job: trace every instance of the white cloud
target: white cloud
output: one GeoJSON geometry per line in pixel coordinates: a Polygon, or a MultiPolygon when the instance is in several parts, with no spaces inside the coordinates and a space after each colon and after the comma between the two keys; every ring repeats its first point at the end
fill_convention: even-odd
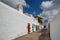
{"type": "Polygon", "coordinates": [[[30,8],[30,5],[28,4],[27,3],[25,7],[30,8]]]}
{"type": "Polygon", "coordinates": [[[52,15],[57,15],[59,12],[59,10],[52,10],[52,15]]]}
{"type": "Polygon", "coordinates": [[[25,0],[19,0],[19,4],[26,6],[26,4],[25,0]]]}
{"type": "Polygon", "coordinates": [[[14,8],[16,8],[16,7],[19,3],[22,7],[22,5],[25,6],[29,7],[29,5],[26,5],[28,4],[24,1],[26,0],[0,0],[14,8]]]}
{"type": "Polygon", "coordinates": [[[57,9],[53,10],[43,11],[41,15],[44,19],[44,20],[47,19],[52,20],[54,17],[55,16],[59,13],[59,10],[55,10],[57,9]]]}
{"type": "Polygon", "coordinates": [[[41,5],[43,8],[49,8],[54,5],[52,3],[54,2],[52,1],[43,1],[41,5]]]}
{"type": "Polygon", "coordinates": [[[35,15],[36,13],[34,10],[33,14],[35,15]]]}
{"type": "Polygon", "coordinates": [[[43,1],[41,5],[41,7],[43,10],[43,12],[39,15],[41,16],[45,19],[43,20],[48,19],[51,21],[59,12],[60,10],[60,0],[53,0],[51,1],[43,1]]]}

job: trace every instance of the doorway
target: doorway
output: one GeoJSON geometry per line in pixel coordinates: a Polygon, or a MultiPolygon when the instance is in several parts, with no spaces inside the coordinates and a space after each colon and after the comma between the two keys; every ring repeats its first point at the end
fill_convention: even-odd
{"type": "Polygon", "coordinates": [[[30,24],[29,22],[27,27],[28,35],[30,32],[30,28],[31,30],[30,25],[30,24]]]}

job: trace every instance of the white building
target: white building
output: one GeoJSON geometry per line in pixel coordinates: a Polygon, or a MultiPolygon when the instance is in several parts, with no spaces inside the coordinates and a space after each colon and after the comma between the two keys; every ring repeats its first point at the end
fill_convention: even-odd
{"type": "Polygon", "coordinates": [[[20,36],[26,35],[27,33],[27,29],[28,23],[30,23],[31,31],[32,33],[32,24],[39,25],[39,23],[32,17],[27,16],[23,14],[22,9],[19,9],[22,11],[18,11],[12,8],[5,4],[1,2],[0,3],[0,40],[11,40],[20,36]]]}
{"type": "Polygon", "coordinates": [[[51,36],[51,40],[60,40],[60,13],[56,16],[55,17],[51,22],[50,25],[50,30],[51,36]]]}

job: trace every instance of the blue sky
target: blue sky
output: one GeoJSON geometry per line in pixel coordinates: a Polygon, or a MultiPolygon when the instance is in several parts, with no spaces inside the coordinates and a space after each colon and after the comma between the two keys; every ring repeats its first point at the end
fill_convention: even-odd
{"type": "Polygon", "coordinates": [[[41,3],[44,1],[51,1],[49,0],[25,0],[26,2],[29,6],[30,7],[25,7],[24,5],[23,10],[23,12],[26,13],[33,14],[31,15],[36,16],[40,14],[40,12],[41,14],[43,10],[40,8],[41,3]]]}
{"type": "Polygon", "coordinates": [[[34,16],[38,16],[36,15],[41,16],[42,16],[42,17],[46,22],[46,18],[47,19],[51,21],[59,12],[60,14],[60,0],[1,0],[1,1],[14,8],[16,9],[18,8],[16,7],[19,3],[21,6],[22,7],[24,8],[22,9],[24,13],[32,14],[34,16]],[[23,7],[23,6],[24,6],[25,7],[23,7]]]}

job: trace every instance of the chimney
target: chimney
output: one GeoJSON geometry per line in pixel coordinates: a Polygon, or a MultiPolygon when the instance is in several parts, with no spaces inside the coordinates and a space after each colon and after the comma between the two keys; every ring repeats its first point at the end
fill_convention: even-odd
{"type": "Polygon", "coordinates": [[[22,11],[23,13],[23,9],[22,5],[18,4],[17,6],[17,10],[21,12],[22,11]]]}

